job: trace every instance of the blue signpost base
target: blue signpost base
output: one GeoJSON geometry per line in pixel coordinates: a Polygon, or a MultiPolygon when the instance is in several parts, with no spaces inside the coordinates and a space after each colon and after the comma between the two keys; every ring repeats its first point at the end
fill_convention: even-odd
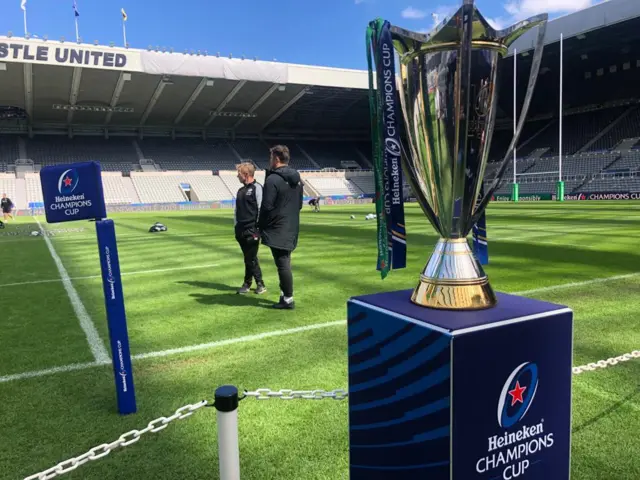
{"type": "Polygon", "coordinates": [[[105,301],[116,388],[118,410],[120,414],[128,414],[137,412],[128,334],[124,301],[114,223],[112,220],[98,220],[96,226],[105,301]]]}
{"type": "Polygon", "coordinates": [[[351,298],[348,306],[350,479],[357,480],[428,478],[432,480],[511,479],[538,480],[569,480],[570,465],[572,346],[573,312],[566,307],[506,294],[498,294],[498,305],[493,309],[460,312],[429,309],[411,304],[409,290],[351,298]]]}

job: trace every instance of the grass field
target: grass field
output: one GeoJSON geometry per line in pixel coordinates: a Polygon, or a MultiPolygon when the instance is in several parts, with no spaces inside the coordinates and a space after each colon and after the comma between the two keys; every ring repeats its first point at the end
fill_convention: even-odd
{"type": "MultiPolygon", "coordinates": [[[[178,212],[115,215],[116,220],[139,412],[123,418],[116,413],[112,369],[96,363],[85,330],[97,330],[92,349],[102,355],[109,344],[93,223],[82,222],[68,226],[42,225],[53,232],[50,242],[77,293],[75,310],[45,239],[23,234],[38,228],[33,218],[21,219],[0,233],[0,478],[20,479],[117,437],[187,403],[210,399],[216,386],[229,383],[245,388],[331,389],[347,387],[346,324],[346,301],[352,295],[413,287],[437,239],[420,210],[414,205],[407,206],[408,269],[394,272],[383,282],[375,270],[375,223],[363,220],[373,206],[324,208],[320,214],[303,213],[300,244],[293,258],[297,310],[281,312],[269,308],[279,295],[275,270],[266,248],[259,252],[269,293],[259,297],[234,295],[242,279],[242,257],[232,235],[232,211],[178,212]],[[145,233],[154,221],[166,222],[170,231],[160,234],[145,233]],[[253,337],[270,331],[283,334],[253,337]],[[67,227],[76,231],[55,233],[67,227]]],[[[496,291],[514,292],[570,306],[575,310],[574,364],[579,365],[640,349],[640,205],[634,203],[493,204],[487,213],[491,264],[486,268],[496,291]]],[[[347,401],[260,401],[246,399],[239,410],[242,479],[347,479],[347,401]]],[[[638,480],[640,474],[640,361],[633,360],[609,368],[574,376],[572,479],[638,480]]],[[[63,477],[71,479],[217,479],[217,458],[215,409],[204,409],[184,421],[171,423],[163,432],[146,434],[137,444],[120,449],[63,477]]]]}

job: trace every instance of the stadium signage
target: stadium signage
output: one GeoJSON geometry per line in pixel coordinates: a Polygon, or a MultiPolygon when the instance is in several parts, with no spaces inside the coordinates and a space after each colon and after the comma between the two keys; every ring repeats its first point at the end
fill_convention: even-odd
{"type": "Polygon", "coordinates": [[[106,217],[106,209],[104,199],[100,165],[94,161],[69,165],[46,167],[42,169],[40,173],[47,223],[57,223],[89,219],[102,219],[106,217]]]}
{"type": "MultiPolygon", "coordinates": [[[[519,195],[519,201],[530,202],[550,200],[552,199],[552,195],[547,193],[540,194],[535,194],[519,195]]],[[[512,201],[511,195],[494,195],[493,200],[499,202],[512,201]]]]}
{"type": "MultiPolygon", "coordinates": [[[[584,193],[568,194],[564,196],[564,200],[583,201],[612,201],[629,200],[640,201],[640,192],[599,192],[595,193],[584,193]]],[[[556,195],[553,195],[551,199],[556,200],[556,195]]]]}
{"type": "Polygon", "coordinates": [[[16,42],[0,42],[0,61],[46,64],[51,65],[135,71],[141,71],[141,64],[140,57],[138,52],[108,50],[85,46],[66,46],[62,44],[57,45],[45,43],[39,44],[32,42],[16,42]]]}

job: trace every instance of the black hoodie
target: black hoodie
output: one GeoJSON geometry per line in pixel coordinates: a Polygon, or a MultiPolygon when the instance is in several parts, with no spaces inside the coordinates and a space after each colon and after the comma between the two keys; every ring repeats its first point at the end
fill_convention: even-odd
{"type": "Polygon", "coordinates": [[[284,250],[293,251],[297,245],[299,230],[299,217],[303,204],[303,186],[299,173],[294,169],[288,166],[283,166],[276,169],[267,171],[264,186],[262,205],[260,209],[259,224],[263,244],[270,247],[284,250]]]}

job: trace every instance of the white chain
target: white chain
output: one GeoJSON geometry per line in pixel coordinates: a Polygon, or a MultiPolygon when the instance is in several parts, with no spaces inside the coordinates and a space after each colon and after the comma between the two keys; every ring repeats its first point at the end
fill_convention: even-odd
{"type": "Polygon", "coordinates": [[[186,405],[176,410],[174,414],[168,417],[160,417],[148,423],[147,427],[142,430],[132,430],[121,435],[118,439],[111,443],[97,446],[80,456],[66,460],[48,469],[25,478],[24,480],[49,480],[74,470],[80,466],[90,461],[97,460],[106,456],[113,450],[119,447],[125,447],[137,442],[143,434],[150,432],[155,433],[165,429],[169,423],[175,420],[181,420],[190,416],[195,412],[209,403],[205,400],[198,403],[186,405]]]}
{"type": "MultiPolygon", "coordinates": [[[[97,446],[80,456],[66,460],[44,471],[25,478],[24,480],[49,480],[74,470],[85,463],[105,457],[113,450],[119,447],[125,447],[137,442],[143,434],[150,432],[155,433],[165,429],[169,423],[175,420],[181,420],[190,416],[195,412],[209,403],[205,400],[198,403],[186,405],[176,410],[174,414],[168,417],[160,417],[148,423],[147,427],[142,430],[133,430],[123,434],[114,442],[97,446]]],[[[285,400],[300,399],[320,400],[329,398],[335,400],[344,400],[348,398],[348,391],[341,389],[327,391],[319,389],[313,390],[293,390],[283,389],[276,391],[266,388],[261,388],[254,391],[245,391],[243,395],[260,400],[265,400],[276,398],[285,400]]],[[[578,374],[612,366],[636,358],[640,358],[640,351],[636,350],[630,353],[572,368],[573,374],[578,374]]]]}
{"type": "Polygon", "coordinates": [[[597,362],[593,362],[586,365],[574,367],[572,368],[573,374],[579,374],[588,371],[593,371],[599,368],[604,368],[615,365],[621,362],[625,362],[630,360],[634,358],[640,358],[640,351],[636,350],[630,353],[624,354],[620,356],[610,358],[606,360],[601,360],[597,362]]]}
{"type": "Polygon", "coordinates": [[[255,391],[245,391],[244,394],[248,397],[253,397],[258,400],[265,400],[273,398],[277,398],[285,400],[298,399],[307,399],[320,400],[328,398],[336,400],[343,400],[348,397],[348,393],[342,389],[338,389],[331,391],[319,390],[289,390],[285,389],[276,391],[273,391],[267,388],[262,388],[255,391]]]}
{"type": "MultiPolygon", "coordinates": [[[[252,397],[258,400],[266,400],[276,398],[285,400],[300,399],[306,399],[319,400],[329,398],[336,400],[343,400],[348,398],[348,392],[342,389],[338,389],[330,391],[320,390],[293,390],[283,389],[275,391],[267,388],[260,388],[254,391],[244,391],[245,397],[252,397]]],[[[585,372],[607,367],[636,358],[640,358],[640,351],[637,350],[630,353],[585,365],[572,368],[573,374],[579,374],[585,372]]]]}

